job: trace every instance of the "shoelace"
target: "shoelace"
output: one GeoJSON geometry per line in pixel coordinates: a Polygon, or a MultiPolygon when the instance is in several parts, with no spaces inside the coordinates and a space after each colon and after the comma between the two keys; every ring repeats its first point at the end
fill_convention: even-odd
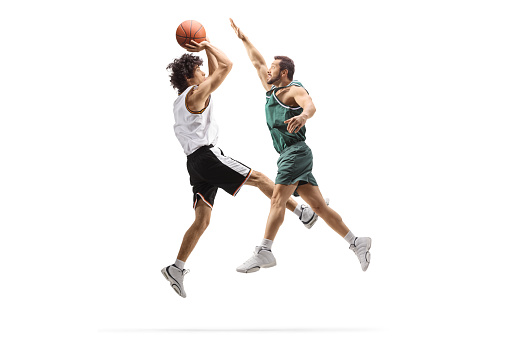
{"type": "Polygon", "coordinates": [[[183,276],[190,272],[190,270],[189,269],[185,269],[183,270],[182,271],[182,276],[183,276]]]}

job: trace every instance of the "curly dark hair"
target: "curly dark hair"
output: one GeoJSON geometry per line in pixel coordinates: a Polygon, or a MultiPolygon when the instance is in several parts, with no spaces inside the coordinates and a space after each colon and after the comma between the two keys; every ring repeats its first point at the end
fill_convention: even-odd
{"type": "Polygon", "coordinates": [[[203,61],[200,57],[189,54],[183,54],[180,58],[176,59],[165,68],[172,73],[168,76],[170,76],[170,81],[173,87],[178,90],[179,95],[183,93],[189,85],[188,86],[187,79],[193,78],[195,69],[198,66],[203,66],[203,61]]]}

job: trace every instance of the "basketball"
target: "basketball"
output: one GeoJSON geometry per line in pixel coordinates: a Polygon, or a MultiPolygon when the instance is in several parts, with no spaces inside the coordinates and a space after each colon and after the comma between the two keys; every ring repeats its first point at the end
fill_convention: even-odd
{"type": "Polygon", "coordinates": [[[178,27],[176,33],[176,39],[180,46],[185,47],[186,44],[189,44],[193,40],[198,43],[204,41],[206,37],[206,33],[205,29],[202,24],[194,20],[188,20],[181,23],[178,27]]]}

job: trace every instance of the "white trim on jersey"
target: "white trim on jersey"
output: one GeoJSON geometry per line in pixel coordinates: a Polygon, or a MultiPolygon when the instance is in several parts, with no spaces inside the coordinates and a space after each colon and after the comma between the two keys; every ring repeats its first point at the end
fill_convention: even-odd
{"type": "MultiPolygon", "coordinates": [[[[294,110],[298,110],[302,108],[302,107],[299,106],[295,107],[291,107],[284,104],[280,101],[276,95],[275,90],[272,90],[272,94],[271,94],[281,106],[287,109],[294,110]]],[[[281,88],[290,87],[292,84],[297,86],[299,87],[303,87],[297,84],[292,81],[291,83],[286,86],[285,86],[281,88]]],[[[269,97],[268,97],[266,98],[271,98],[269,97]]]]}
{"type": "Polygon", "coordinates": [[[295,107],[291,107],[283,104],[277,97],[274,92],[273,95],[277,102],[283,107],[287,109],[294,110],[298,110],[302,108],[299,106],[295,107]]]}
{"type": "Polygon", "coordinates": [[[266,92],[268,93],[270,92],[271,94],[269,95],[268,96],[266,95],[267,100],[269,98],[270,98],[271,95],[272,95],[273,91],[276,87],[277,86],[272,85],[271,89],[268,91],[266,92]]]}

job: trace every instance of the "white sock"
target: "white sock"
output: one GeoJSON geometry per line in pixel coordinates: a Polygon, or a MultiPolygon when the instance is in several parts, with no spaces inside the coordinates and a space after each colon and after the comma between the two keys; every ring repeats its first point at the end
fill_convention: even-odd
{"type": "Polygon", "coordinates": [[[350,230],[344,238],[349,244],[354,244],[354,242],[356,238],[350,230]]]}
{"type": "Polygon", "coordinates": [[[271,250],[271,248],[273,241],[268,239],[265,239],[265,237],[262,241],[260,246],[264,249],[271,250]]]}
{"type": "Polygon", "coordinates": [[[302,214],[302,204],[298,204],[296,208],[293,212],[295,214],[300,218],[302,214]]]}
{"type": "Polygon", "coordinates": [[[178,259],[175,262],[175,266],[182,270],[184,269],[185,263],[185,262],[178,259]]]}

